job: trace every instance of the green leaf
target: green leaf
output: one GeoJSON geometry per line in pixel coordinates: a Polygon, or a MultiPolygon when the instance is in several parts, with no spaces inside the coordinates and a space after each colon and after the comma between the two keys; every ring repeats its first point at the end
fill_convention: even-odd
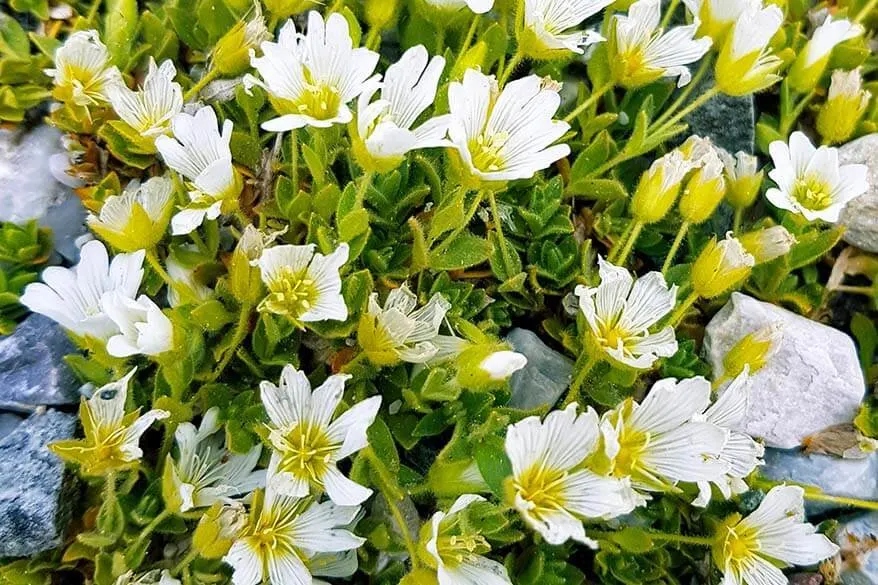
{"type": "Polygon", "coordinates": [[[458,189],[450,200],[444,201],[435,211],[430,222],[429,237],[431,241],[435,241],[441,235],[459,226],[463,223],[465,214],[464,207],[464,189],[458,189]]]}
{"type": "Polygon", "coordinates": [[[492,251],[492,247],[488,241],[469,233],[461,233],[442,251],[431,250],[429,260],[430,267],[436,270],[453,270],[462,269],[480,264],[486,261],[492,251]]]}
{"type": "Polygon", "coordinates": [[[620,181],[613,179],[581,179],[571,183],[568,187],[568,192],[571,196],[582,197],[588,200],[609,201],[624,199],[628,197],[627,191],[620,181]]]}
{"type": "Polygon", "coordinates": [[[473,454],[482,477],[496,496],[502,499],[504,495],[504,480],[512,475],[512,466],[505,452],[503,439],[496,436],[489,436],[473,447],[473,454]]]}
{"type": "Polygon", "coordinates": [[[0,12],[0,55],[17,57],[21,59],[30,59],[30,50],[27,34],[18,22],[10,16],[0,12]]]}
{"type": "Polygon", "coordinates": [[[787,256],[788,267],[792,270],[812,264],[821,258],[840,242],[845,230],[844,226],[838,226],[827,230],[813,230],[797,236],[798,241],[792,248],[787,256]]]}
{"type": "Polygon", "coordinates": [[[398,474],[400,467],[400,461],[393,436],[388,427],[381,416],[378,416],[367,431],[367,436],[370,447],[381,462],[391,473],[398,474]]]}
{"type": "Polygon", "coordinates": [[[131,54],[138,26],[138,11],[137,0],[106,0],[104,28],[102,38],[107,47],[110,54],[112,63],[122,68],[127,64],[131,54]]]}
{"type": "Polygon", "coordinates": [[[217,299],[210,299],[194,308],[191,312],[192,320],[206,331],[214,332],[219,330],[236,319],[235,315],[226,309],[224,305],[217,299]]]}
{"type": "Polygon", "coordinates": [[[612,534],[610,538],[612,541],[625,551],[636,554],[646,553],[654,548],[655,544],[648,532],[641,528],[632,526],[628,526],[620,531],[612,534]]]}

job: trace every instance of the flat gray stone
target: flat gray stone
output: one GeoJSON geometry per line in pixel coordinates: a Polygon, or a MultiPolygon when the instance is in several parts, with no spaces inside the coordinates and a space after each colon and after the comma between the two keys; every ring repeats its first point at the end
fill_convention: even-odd
{"type": "MultiPolygon", "coordinates": [[[[26,132],[20,131],[0,130],[0,221],[23,223],[36,218],[41,226],[52,228],[56,250],[70,262],[78,261],[78,251],[73,244],[74,240],[87,231],[84,224],[86,213],[78,197],[74,195],[70,187],[58,181],[55,177],[60,172],[58,162],[67,156],[61,141],[62,133],[57,129],[44,124],[26,132]]],[[[72,185],[74,178],[65,176],[64,180],[72,185]]]]}
{"type": "Polygon", "coordinates": [[[733,293],[730,300],[707,325],[704,343],[707,356],[715,372],[723,371],[722,361],[729,349],[745,335],[779,322],[782,326],[783,335],[777,352],[762,369],[753,376],[750,402],[743,431],[764,441],[768,446],[787,449],[799,446],[805,438],[830,426],[850,422],[856,415],[865,392],[865,383],[853,340],[843,332],[800,316],[778,306],[759,301],[741,293],[733,293]]]}
{"type": "Polygon", "coordinates": [[[511,376],[510,381],[511,397],[508,406],[528,410],[555,404],[569,386],[571,381],[573,369],[573,361],[546,345],[534,332],[525,329],[517,328],[510,331],[505,339],[515,351],[527,356],[527,364],[511,376]]]}
{"type": "Polygon", "coordinates": [[[846,242],[869,252],[878,253],[878,133],[868,135],[844,145],[839,148],[839,162],[843,164],[865,164],[868,168],[869,189],[861,196],[848,203],[841,213],[839,222],[848,228],[843,237],[846,242]]]}
{"type": "Polygon", "coordinates": [[[836,543],[841,547],[843,563],[841,573],[841,580],[843,585],[875,585],[878,581],[878,549],[874,546],[857,546],[872,539],[878,538],[878,510],[867,513],[859,514],[851,517],[842,522],[835,536],[836,543]]]}
{"type": "Polygon", "coordinates": [[[72,482],[65,481],[64,463],[45,447],[48,443],[73,437],[77,422],[76,416],[51,409],[43,412],[33,414],[10,434],[0,440],[0,558],[28,556],[57,547],[61,542],[68,515],[67,504],[73,499],[64,491],[71,488],[72,482]]]}
{"type": "Polygon", "coordinates": [[[0,439],[8,435],[16,429],[22,421],[23,417],[16,413],[4,412],[0,412],[0,439]]]}
{"type": "MultiPolygon", "coordinates": [[[[755,147],[755,135],[756,113],[753,95],[737,97],[721,94],[711,99],[682,119],[690,126],[687,135],[696,135],[709,138],[717,145],[733,154],[742,151],[753,154],[755,147]]],[[[692,92],[690,102],[710,89],[714,83],[712,73],[704,76],[697,89],[692,92]]],[[[690,66],[694,71],[697,67],[696,63],[690,66]]]]}
{"type": "MultiPolygon", "coordinates": [[[[788,481],[816,486],[830,495],[869,500],[878,500],[878,451],[863,459],[845,459],[829,455],[813,454],[809,455],[797,450],[786,450],[767,448],[765,454],[765,465],[759,468],[759,473],[766,478],[777,481],[788,481]]],[[[810,515],[821,514],[831,510],[844,508],[838,504],[806,500],[806,512],[810,515]]]]}
{"type": "Polygon", "coordinates": [[[73,373],[62,360],[64,356],[77,350],[62,328],[49,318],[38,314],[32,314],[20,324],[12,335],[0,338],[0,409],[28,412],[39,406],[73,404],[79,403],[78,382],[73,373]]]}

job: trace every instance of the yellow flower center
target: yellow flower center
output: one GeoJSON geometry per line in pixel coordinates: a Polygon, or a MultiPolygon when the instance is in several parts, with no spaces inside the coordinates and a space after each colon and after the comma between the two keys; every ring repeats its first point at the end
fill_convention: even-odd
{"type": "Polygon", "coordinates": [[[332,454],[338,450],[339,445],[332,443],[322,428],[308,423],[303,422],[294,428],[286,437],[280,467],[282,471],[288,472],[317,485],[322,485],[321,480],[331,462],[332,454]]]}
{"type": "Polygon", "coordinates": [[[727,532],[723,544],[723,554],[725,558],[735,564],[738,564],[753,556],[754,552],[758,550],[758,541],[752,531],[745,528],[733,527],[726,527],[727,532]]]}
{"type": "Polygon", "coordinates": [[[272,313],[286,315],[294,319],[299,317],[312,308],[318,299],[319,293],[315,282],[310,276],[307,269],[295,270],[287,268],[281,271],[268,286],[270,293],[265,301],[266,308],[272,313]]]}
{"type": "Polygon", "coordinates": [[[536,516],[548,512],[563,508],[565,503],[564,490],[565,481],[568,475],[566,471],[547,469],[538,464],[532,467],[516,478],[514,486],[522,499],[530,503],[533,507],[530,513],[536,516]]]}
{"type": "Polygon", "coordinates": [[[614,474],[618,477],[622,477],[635,476],[639,468],[640,458],[649,444],[649,434],[629,429],[624,429],[619,437],[619,451],[615,458],[614,474]]]}
{"type": "Polygon", "coordinates": [[[501,169],[505,166],[505,146],[509,139],[509,133],[501,132],[489,136],[483,133],[469,143],[468,147],[472,156],[473,166],[480,171],[485,172],[495,172],[501,169]]]}
{"type": "Polygon", "coordinates": [[[482,536],[478,534],[468,534],[464,535],[440,536],[437,540],[437,550],[444,563],[452,569],[463,562],[467,556],[474,554],[481,555],[490,552],[491,548],[486,539],[482,536]]]}
{"type": "Polygon", "coordinates": [[[803,207],[810,210],[817,211],[825,209],[831,205],[833,201],[831,194],[831,188],[824,181],[817,177],[811,176],[807,176],[798,179],[794,187],[793,194],[793,198],[803,207]]]}

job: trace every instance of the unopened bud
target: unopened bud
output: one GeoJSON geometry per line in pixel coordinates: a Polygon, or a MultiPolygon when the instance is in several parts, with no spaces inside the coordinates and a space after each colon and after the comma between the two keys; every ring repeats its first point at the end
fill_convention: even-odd
{"type": "Polygon", "coordinates": [[[679,212],[685,221],[696,225],[702,223],[711,217],[722,200],[726,191],[725,181],[723,175],[723,165],[716,152],[712,149],[701,160],[701,165],[687,182],[679,203],[679,212]]]}
{"type": "Polygon", "coordinates": [[[691,169],[693,165],[685,160],[682,153],[675,150],[654,162],[650,168],[642,176],[631,203],[631,210],[636,219],[640,222],[648,224],[658,222],[666,216],[676,200],[681,190],[682,181],[691,169]]]}
{"type": "Polygon", "coordinates": [[[864,30],[862,26],[844,19],[833,21],[831,16],[827,16],[825,22],[816,29],[812,37],[798,56],[789,71],[787,79],[793,89],[799,92],[804,93],[811,91],[818,85],[828,65],[832,51],[838,44],[863,34],[864,30]]]}
{"type": "Polygon", "coordinates": [[[788,253],[797,240],[784,226],[773,226],[768,228],[746,233],[740,236],[739,240],[746,251],[753,256],[757,265],[767,263],[788,253]]]}
{"type": "Polygon", "coordinates": [[[870,92],[862,88],[862,80],[860,68],[847,72],[839,70],[833,73],[827,100],[820,109],[817,119],[817,129],[826,144],[838,144],[847,141],[854,133],[860,119],[868,107],[872,96],[870,92]]]}
{"type": "Polygon", "coordinates": [[[213,67],[220,71],[224,76],[231,77],[240,75],[250,68],[250,51],[258,48],[260,44],[271,36],[266,27],[259,4],[256,4],[255,14],[253,18],[247,22],[239,22],[220,39],[215,46],[212,58],[213,67]]]}
{"type": "Polygon", "coordinates": [[[524,355],[507,349],[503,344],[491,343],[471,344],[459,354],[455,360],[458,368],[457,380],[462,387],[472,390],[486,390],[503,385],[512,374],[525,366],[528,361],[524,355]]]}
{"type": "Polygon", "coordinates": [[[200,556],[206,559],[220,559],[227,553],[237,536],[247,523],[246,511],[241,506],[225,506],[217,501],[201,517],[193,535],[192,546],[198,551],[200,556]]]}
{"type": "Polygon", "coordinates": [[[719,154],[724,164],[727,180],[726,200],[737,209],[745,209],[753,205],[760,191],[764,177],[764,173],[758,169],[758,158],[740,150],[734,157],[729,153],[720,149],[719,154]]]}
{"type": "Polygon", "coordinates": [[[748,366],[750,374],[754,374],[765,366],[768,361],[777,353],[782,338],[783,326],[779,321],[768,326],[746,335],[739,340],[728,352],[723,359],[723,378],[728,379],[733,379],[742,373],[748,366]]]}
{"type": "Polygon", "coordinates": [[[728,235],[725,239],[719,242],[715,239],[710,240],[696,260],[692,268],[692,285],[695,292],[702,298],[714,298],[729,290],[748,277],[755,263],[753,256],[748,253],[737,239],[728,235]]]}

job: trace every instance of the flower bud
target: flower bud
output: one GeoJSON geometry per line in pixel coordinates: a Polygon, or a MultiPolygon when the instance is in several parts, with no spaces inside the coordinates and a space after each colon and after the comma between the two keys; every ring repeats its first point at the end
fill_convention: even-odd
{"type": "Polygon", "coordinates": [[[232,77],[240,75],[250,68],[250,52],[258,47],[263,41],[268,40],[271,36],[266,27],[259,4],[255,4],[255,16],[248,22],[239,22],[220,39],[215,46],[212,58],[212,66],[218,70],[226,77],[232,77]]]}
{"type": "Polygon", "coordinates": [[[152,178],[141,184],[133,180],[121,195],[110,196],[105,201],[98,215],[90,215],[87,221],[92,230],[114,247],[124,252],[131,252],[143,249],[151,249],[162,240],[167,230],[174,204],[174,184],[169,178],[160,176],[152,178]]]}
{"type": "Polygon", "coordinates": [[[743,96],[763,90],[780,80],[776,73],[782,64],[782,60],[770,52],[769,43],[780,28],[783,21],[783,12],[776,6],[769,6],[759,10],[748,10],[741,14],[727,38],[720,52],[715,68],[716,87],[723,93],[733,96],[743,96]]]}
{"type": "Polygon", "coordinates": [[[787,78],[792,88],[799,92],[804,93],[811,91],[818,85],[825,71],[834,47],[843,42],[861,35],[864,31],[862,26],[844,19],[833,22],[831,16],[827,16],[823,24],[816,29],[812,37],[798,56],[790,69],[787,78]]]}
{"type": "Polygon", "coordinates": [[[654,162],[650,168],[642,176],[631,203],[631,210],[637,221],[648,224],[657,222],[665,217],[676,200],[681,190],[681,183],[693,165],[685,160],[681,152],[675,150],[654,162]]]}
{"type": "Polygon", "coordinates": [[[723,359],[723,379],[734,379],[749,367],[749,374],[754,374],[764,367],[768,361],[777,353],[782,338],[783,326],[781,322],[777,322],[746,335],[739,340],[727,353],[723,359]]]}
{"type": "Polygon", "coordinates": [[[764,172],[758,169],[758,158],[750,154],[740,151],[734,156],[724,150],[720,150],[719,155],[724,164],[727,182],[726,200],[737,209],[744,209],[753,205],[760,191],[764,177],[764,172]]]}
{"type": "Polygon", "coordinates": [[[380,30],[388,28],[397,16],[399,12],[400,0],[365,0],[364,12],[366,21],[370,27],[380,30]]]}
{"type": "Polygon", "coordinates": [[[317,7],[321,3],[316,0],[264,0],[265,7],[269,10],[276,19],[281,20],[317,7]]]}
{"type": "Polygon", "coordinates": [[[512,374],[525,366],[527,362],[526,357],[519,353],[508,350],[504,344],[490,343],[481,343],[470,345],[459,354],[455,361],[458,368],[457,381],[464,388],[475,391],[492,389],[504,385],[506,381],[512,374]]]}
{"type": "Polygon", "coordinates": [[[679,211],[685,221],[696,225],[702,223],[711,217],[724,197],[726,189],[723,174],[723,165],[716,152],[712,147],[708,154],[700,160],[701,167],[697,169],[687,183],[680,200],[679,211]]]}
{"type": "Polygon", "coordinates": [[[710,240],[696,260],[692,268],[692,284],[694,292],[703,298],[714,298],[729,290],[748,277],[755,263],[753,256],[748,253],[737,239],[728,235],[725,239],[719,242],[715,239],[710,240]]]}
{"type": "Polygon", "coordinates": [[[746,251],[753,256],[756,264],[763,264],[771,261],[788,253],[797,240],[784,226],[774,226],[768,228],[746,233],[739,237],[739,241],[746,251]]]}
{"type": "Polygon", "coordinates": [[[820,109],[817,119],[817,129],[826,144],[837,144],[845,142],[853,135],[860,119],[868,107],[872,96],[871,92],[863,89],[861,72],[858,68],[848,72],[838,70],[833,73],[827,100],[820,109]]]}
{"type": "Polygon", "coordinates": [[[276,235],[266,237],[256,228],[252,225],[247,225],[231,257],[228,267],[228,282],[231,293],[240,303],[252,305],[261,299],[264,292],[260,269],[252,264],[260,258],[266,242],[273,240],[276,235]]]}
{"type": "Polygon", "coordinates": [[[220,559],[228,552],[237,535],[247,523],[246,511],[241,506],[226,506],[217,502],[206,511],[201,517],[193,535],[192,545],[198,552],[200,556],[206,559],[220,559]]]}

